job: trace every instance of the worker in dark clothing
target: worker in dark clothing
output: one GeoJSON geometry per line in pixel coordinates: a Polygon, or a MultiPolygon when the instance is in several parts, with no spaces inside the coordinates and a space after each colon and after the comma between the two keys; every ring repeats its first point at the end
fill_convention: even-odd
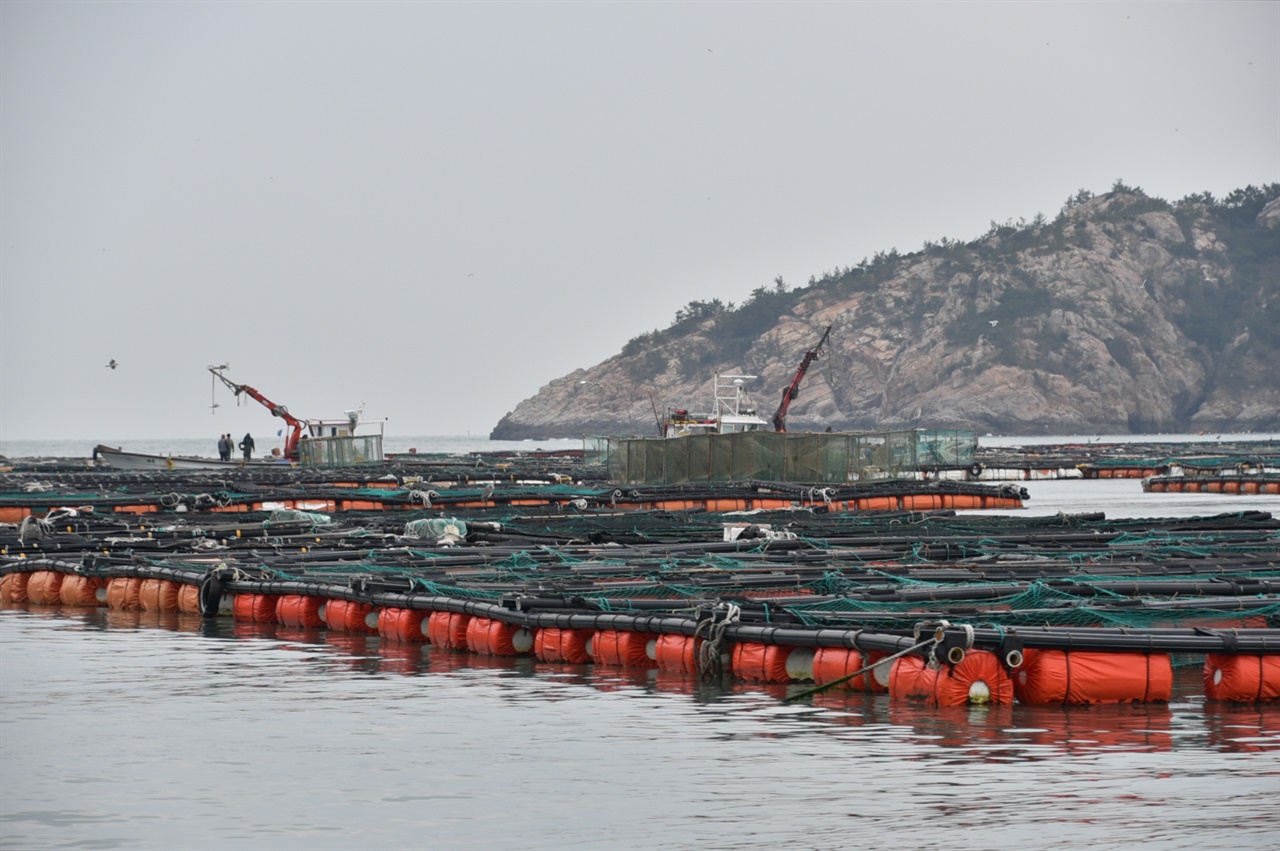
{"type": "Polygon", "coordinates": [[[229,435],[223,434],[219,437],[218,446],[219,459],[222,461],[228,461],[230,457],[230,446],[229,435]]]}
{"type": "Polygon", "coordinates": [[[255,448],[254,438],[247,432],[239,446],[243,453],[243,458],[246,463],[251,460],[252,453],[255,448]]]}

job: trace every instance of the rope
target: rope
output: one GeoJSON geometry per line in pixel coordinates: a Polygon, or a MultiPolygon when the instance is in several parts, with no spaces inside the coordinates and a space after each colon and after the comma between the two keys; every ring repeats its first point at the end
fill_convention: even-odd
{"type": "Polygon", "coordinates": [[[25,544],[28,539],[37,540],[47,537],[52,533],[52,525],[45,520],[29,515],[23,518],[18,530],[19,544],[25,544]]]}
{"type": "Polygon", "coordinates": [[[703,679],[709,679],[724,674],[722,654],[725,643],[725,633],[731,624],[739,622],[741,617],[741,609],[737,604],[728,603],[723,611],[723,617],[717,620],[718,611],[713,613],[711,621],[709,622],[707,638],[699,648],[697,664],[698,670],[703,679]]]}
{"type": "Polygon", "coordinates": [[[823,692],[853,679],[872,670],[877,666],[895,660],[925,647],[936,644],[934,638],[930,637],[915,645],[889,656],[883,657],[875,662],[868,665],[855,672],[819,686],[814,687],[784,698],[783,702],[788,703],[823,692]]]}

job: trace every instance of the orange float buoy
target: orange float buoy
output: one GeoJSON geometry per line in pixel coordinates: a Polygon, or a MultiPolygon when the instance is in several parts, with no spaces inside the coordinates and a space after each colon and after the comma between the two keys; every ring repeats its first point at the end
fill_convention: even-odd
{"type": "Polygon", "coordinates": [[[527,653],[532,649],[534,641],[533,633],[521,626],[487,618],[472,617],[467,625],[465,638],[467,648],[473,652],[496,656],[515,656],[527,653]]]}
{"type": "Polygon", "coordinates": [[[1247,702],[1275,700],[1280,697],[1280,655],[1243,655],[1207,654],[1205,658],[1204,675],[1204,688],[1206,697],[1212,700],[1247,702]]]}
{"type": "Polygon", "coordinates": [[[199,585],[194,585],[184,584],[180,586],[178,593],[178,608],[179,612],[187,614],[200,614],[199,599],[199,585]]]}
{"type": "Polygon", "coordinates": [[[25,507],[0,507],[0,523],[19,524],[27,517],[32,515],[30,509],[25,507]]]}
{"type": "Polygon", "coordinates": [[[321,614],[321,610],[325,604],[325,598],[306,595],[287,595],[281,597],[277,603],[276,614],[279,623],[287,626],[317,628],[324,625],[324,620],[321,614]]]}
{"type": "Polygon", "coordinates": [[[276,622],[276,607],[278,600],[278,595],[254,594],[240,594],[234,596],[232,607],[233,618],[237,621],[260,624],[272,624],[276,622]]]}
{"type": "Polygon", "coordinates": [[[9,603],[23,603],[28,602],[27,590],[30,574],[14,572],[0,577],[0,602],[9,603]]]}
{"type": "Polygon", "coordinates": [[[594,663],[634,668],[651,668],[656,666],[655,656],[656,637],[649,634],[629,631],[609,630],[596,630],[591,641],[591,651],[594,663]]]}
{"type": "Polygon", "coordinates": [[[584,664],[593,661],[588,646],[593,635],[593,630],[550,628],[546,628],[535,631],[533,652],[540,661],[549,662],[564,662],[576,664],[584,664]]]}
{"type": "Polygon", "coordinates": [[[906,656],[893,661],[889,680],[888,689],[891,698],[898,700],[930,701],[936,690],[936,681],[939,675],[939,670],[928,665],[924,658],[916,656],[906,656]]]}
{"type": "Polygon", "coordinates": [[[142,609],[139,597],[142,580],[138,578],[122,577],[109,579],[107,586],[107,604],[110,609],[135,611],[142,609]]]}
{"type": "Polygon", "coordinates": [[[442,648],[466,649],[467,624],[472,616],[463,613],[447,612],[433,612],[428,621],[428,628],[427,637],[431,644],[442,648]]]}
{"type": "Polygon", "coordinates": [[[325,605],[323,615],[325,624],[330,630],[361,635],[368,634],[376,631],[377,615],[369,604],[354,601],[330,599],[325,605]],[[374,626],[370,625],[369,620],[374,621],[374,626]]]}
{"type": "Polygon", "coordinates": [[[378,634],[384,639],[392,641],[421,643],[427,640],[421,627],[430,615],[421,610],[394,608],[381,609],[378,616],[378,634]]]}
{"type": "Polygon", "coordinates": [[[1023,665],[1017,669],[1013,679],[1017,699],[1022,703],[1035,704],[1052,703],[1083,704],[1166,701],[1171,698],[1173,677],[1171,660],[1169,654],[1158,654],[1049,650],[1029,648],[1025,651],[1023,665]]]}
{"type": "MultiPolygon", "coordinates": [[[[854,649],[831,647],[823,647],[816,650],[813,662],[813,678],[815,683],[821,685],[841,679],[865,668],[869,665],[869,660],[861,651],[854,649]]],[[[839,688],[869,690],[875,688],[875,678],[870,670],[840,684],[839,688]]]]}
{"type": "Polygon", "coordinates": [[[988,704],[1004,706],[1014,703],[1014,683],[999,656],[988,650],[971,650],[965,654],[963,662],[943,668],[936,684],[933,703],[943,706],[963,706],[971,704],[988,704]]]}
{"type": "Polygon", "coordinates": [[[161,579],[143,579],[139,589],[139,602],[142,610],[153,612],[179,612],[178,600],[179,586],[172,581],[161,579]]]}
{"type": "Polygon", "coordinates": [[[699,637],[670,634],[664,634],[657,639],[654,651],[656,667],[662,671],[687,673],[698,674],[698,652],[704,640],[699,637]]]}
{"type": "Polygon", "coordinates": [[[61,603],[66,606],[87,607],[95,607],[106,605],[106,580],[100,577],[90,577],[76,574],[66,576],[62,583],[60,590],[61,603]]]}
{"type": "Polygon", "coordinates": [[[791,647],[778,645],[769,645],[752,642],[743,642],[734,645],[731,654],[731,670],[734,675],[747,681],[770,683],[786,683],[791,681],[813,679],[814,648],[791,647]]]}
{"type": "Polygon", "coordinates": [[[59,572],[39,570],[31,574],[27,586],[28,602],[39,605],[57,605],[61,604],[60,589],[65,577],[59,572]]]}
{"type": "Polygon", "coordinates": [[[916,656],[902,657],[894,662],[889,685],[890,696],[896,699],[923,699],[929,704],[941,706],[962,706],[974,704],[1010,705],[1014,701],[1014,688],[1011,679],[997,656],[987,650],[970,650],[959,663],[932,668],[924,658],[916,656]]]}

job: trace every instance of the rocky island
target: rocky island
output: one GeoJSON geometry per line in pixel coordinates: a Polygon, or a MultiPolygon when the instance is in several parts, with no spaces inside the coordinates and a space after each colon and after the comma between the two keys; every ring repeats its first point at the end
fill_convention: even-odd
{"type": "Polygon", "coordinates": [[[1037,434],[1274,430],[1280,421],[1280,184],[1236,190],[1221,200],[1203,192],[1172,204],[1117,181],[1111,192],[1096,196],[1084,189],[1068,200],[1056,217],[996,224],[981,238],[966,242],[944,239],[908,255],[891,250],[791,289],[778,277],[772,287],[759,287],[740,305],[695,300],[679,310],[669,327],[635,337],[604,363],[554,379],[503,417],[490,435],[496,439],[574,437],[586,434],[657,434],[656,420],[666,406],[706,407],[715,372],[744,372],[758,377],[750,390],[767,419],[805,352],[832,326],[822,359],[813,364],[787,418],[789,429],[968,428],[983,432],[1037,434]]]}

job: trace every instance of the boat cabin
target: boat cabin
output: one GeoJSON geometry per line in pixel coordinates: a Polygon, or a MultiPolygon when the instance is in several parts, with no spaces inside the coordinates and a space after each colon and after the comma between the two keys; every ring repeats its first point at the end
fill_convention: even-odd
{"type": "Polygon", "coordinates": [[[727,434],[770,429],[770,423],[759,416],[745,388],[746,382],[757,378],[752,375],[722,375],[717,373],[714,380],[714,404],[712,414],[692,414],[686,409],[670,409],[664,429],[664,437],[674,437],[705,434],[727,434]]]}

